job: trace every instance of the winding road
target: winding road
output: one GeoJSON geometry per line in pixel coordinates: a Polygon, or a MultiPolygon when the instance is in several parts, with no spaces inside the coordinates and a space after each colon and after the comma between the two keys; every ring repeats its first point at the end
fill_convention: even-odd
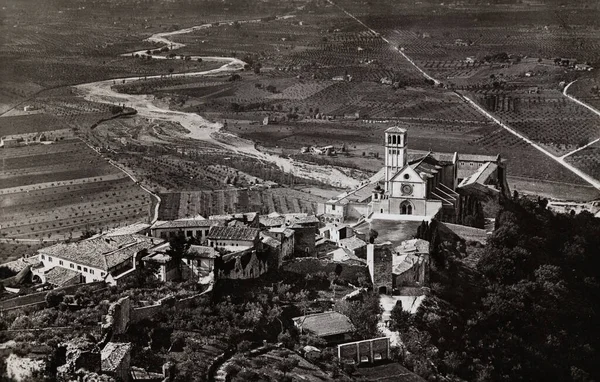
{"type": "MultiPolygon", "coordinates": [[[[565,160],[566,157],[599,141],[599,138],[590,142],[586,145],[560,157],[554,155],[536,143],[514,129],[504,123],[481,107],[475,102],[468,97],[456,92],[455,94],[469,104],[480,113],[512,134],[523,140],[542,153],[555,161],[591,185],[598,190],[600,190],[600,181],[591,176],[572,165],[565,160]]],[[[383,41],[390,45],[392,44],[377,31],[371,28],[355,16],[337,4],[332,0],[327,0],[331,5],[335,6],[348,16],[356,21],[368,30],[380,37],[383,41]]],[[[432,81],[437,85],[441,83],[439,80],[433,77],[420,68],[410,57],[397,47],[392,47],[397,51],[415,68],[426,78],[432,81]]],[[[592,111],[600,117],[600,112],[594,108],[586,104],[567,94],[567,89],[576,81],[573,81],[564,88],[563,94],[569,99],[592,111]]]]}
{"type": "MultiPolygon", "coordinates": [[[[188,131],[187,137],[193,139],[212,143],[244,155],[275,164],[284,171],[302,178],[314,179],[338,187],[349,188],[356,187],[360,182],[331,166],[321,166],[297,161],[261,152],[256,149],[253,142],[221,131],[223,124],[219,122],[211,122],[197,114],[193,113],[172,110],[154,103],[154,97],[150,95],[141,95],[120,93],[113,89],[113,85],[164,77],[164,75],[145,76],[116,78],[74,86],[78,94],[89,101],[108,104],[124,104],[128,107],[136,109],[138,115],[153,120],[160,120],[178,123],[188,131]]],[[[198,56],[191,56],[192,61],[200,58],[204,61],[209,61],[223,63],[219,68],[197,72],[173,74],[169,77],[196,77],[220,75],[243,70],[245,63],[239,59],[230,57],[198,56]]],[[[184,47],[186,45],[169,40],[170,37],[212,27],[213,24],[204,24],[199,26],[168,32],[154,34],[145,41],[162,44],[171,51],[184,47]]],[[[124,56],[147,55],[145,50],[122,54],[124,56]]],[[[153,59],[168,59],[167,57],[159,55],[151,55],[153,59]]],[[[259,20],[249,20],[239,22],[258,22],[259,20]]]]}

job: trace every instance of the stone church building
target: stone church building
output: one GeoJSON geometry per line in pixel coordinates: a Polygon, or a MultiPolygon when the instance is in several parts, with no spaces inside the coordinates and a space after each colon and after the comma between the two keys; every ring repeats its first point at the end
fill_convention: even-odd
{"type": "Polygon", "coordinates": [[[469,198],[468,190],[477,189],[479,194],[487,192],[494,195],[507,191],[504,163],[499,156],[465,155],[463,159],[459,153],[436,153],[408,154],[408,131],[398,125],[385,130],[385,156],[384,167],[368,182],[364,182],[358,188],[334,197],[325,203],[322,221],[329,222],[357,221],[361,219],[368,219],[422,221],[429,221],[434,218],[445,221],[456,222],[462,213],[461,209],[466,206],[469,198]]]}

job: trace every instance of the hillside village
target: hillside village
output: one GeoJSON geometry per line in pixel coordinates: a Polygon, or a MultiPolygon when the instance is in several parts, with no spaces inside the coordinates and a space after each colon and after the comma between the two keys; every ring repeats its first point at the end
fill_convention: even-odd
{"type": "MultiPolygon", "coordinates": [[[[85,344],[102,351],[86,355],[96,357],[86,371],[107,374],[118,380],[139,380],[134,376],[142,371],[132,361],[133,343],[117,341],[133,328],[133,323],[152,319],[170,307],[187,306],[197,299],[201,299],[243,283],[290,283],[286,275],[296,275],[302,285],[307,280],[324,280],[333,295],[295,303],[305,306],[301,315],[290,318],[297,331],[309,333],[324,341],[323,346],[337,348],[337,361],[342,365],[381,366],[401,344],[398,334],[388,328],[390,316],[396,308],[413,315],[429,293],[430,258],[442,235],[446,240],[484,246],[488,236],[485,229],[455,224],[465,221],[475,225],[474,213],[493,214],[501,198],[509,194],[502,177],[505,164],[499,157],[476,157],[430,153],[413,159],[407,156],[407,129],[395,126],[385,132],[385,167],[372,180],[325,203],[322,214],[293,213],[283,214],[275,212],[265,215],[254,212],[190,217],[150,224],[138,223],[96,234],[84,239],[43,247],[35,254],[2,266],[17,274],[3,280],[3,296],[0,306],[3,317],[25,314],[67,304],[77,310],[76,297],[81,290],[118,290],[121,297],[110,305],[99,326],[101,336],[96,344],[85,344]],[[381,312],[372,311],[381,337],[365,338],[357,333],[356,324],[336,307],[340,301],[360,301],[368,295],[378,296],[381,312]],[[132,301],[126,290],[144,287],[150,280],[155,289],[164,283],[185,290],[159,294],[149,301],[132,301]]],[[[85,353],[67,351],[66,364],[59,371],[60,379],[67,380],[75,375],[71,363],[79,364],[85,353]]],[[[168,366],[164,366],[162,374],[150,370],[144,371],[153,377],[145,380],[169,380],[168,366]]],[[[13,359],[6,367],[19,369],[18,360],[13,359]]]]}
{"type": "Polygon", "coordinates": [[[13,0],[2,5],[0,77],[0,382],[501,382],[524,381],[590,382],[600,380],[600,256],[600,48],[600,3],[596,0],[563,1],[551,0],[456,1],[250,0],[13,0]]]}

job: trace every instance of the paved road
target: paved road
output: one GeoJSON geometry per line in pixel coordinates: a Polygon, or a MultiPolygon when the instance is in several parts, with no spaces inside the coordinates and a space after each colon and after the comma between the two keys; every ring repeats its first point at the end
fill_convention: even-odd
{"type": "MultiPolygon", "coordinates": [[[[479,105],[469,98],[461,94],[457,93],[456,94],[471,105],[479,112],[512,134],[523,140],[544,154],[557,162],[579,177],[587,182],[600,191],[600,181],[587,174],[565,161],[565,157],[574,153],[576,150],[562,157],[557,157],[523,135],[507,125],[503,123],[491,114],[483,109],[479,105]]],[[[435,85],[441,82],[425,72],[407,55],[396,47],[392,47],[395,49],[427,79],[434,81],[435,85]]],[[[347,15],[362,25],[371,32],[381,36],[376,30],[371,28],[356,17],[332,1],[328,0],[329,3],[337,7],[347,15]]],[[[567,94],[567,90],[571,83],[565,87],[563,94],[573,101],[591,110],[600,116],[600,112],[567,94]]],[[[389,44],[391,43],[383,37],[381,37],[383,41],[389,44]]],[[[589,144],[592,144],[600,140],[597,139],[589,144]]]]}

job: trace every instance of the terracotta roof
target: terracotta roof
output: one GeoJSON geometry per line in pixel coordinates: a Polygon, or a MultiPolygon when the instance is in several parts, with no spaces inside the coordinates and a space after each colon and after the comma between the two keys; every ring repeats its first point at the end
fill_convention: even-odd
{"type": "Polygon", "coordinates": [[[76,283],[80,283],[81,273],[62,267],[56,266],[51,269],[45,273],[46,279],[47,282],[58,287],[60,287],[69,284],[76,283]]]}
{"type": "Polygon", "coordinates": [[[188,253],[185,257],[211,258],[215,258],[220,256],[220,255],[216,250],[216,249],[212,247],[195,245],[191,245],[188,251],[188,253]]]}
{"type": "Polygon", "coordinates": [[[96,237],[73,243],[66,244],[60,243],[37,251],[41,254],[71,261],[77,264],[86,265],[95,268],[107,271],[115,266],[132,259],[134,255],[144,249],[150,249],[164,240],[145,236],[137,235],[123,235],[125,236],[103,237],[96,237]]]}
{"type": "Polygon", "coordinates": [[[394,126],[385,130],[386,133],[406,133],[407,131],[407,130],[398,126],[394,126]]]}
{"type": "Polygon", "coordinates": [[[273,248],[279,248],[281,244],[281,242],[276,239],[261,232],[261,242],[266,245],[273,248]]]}
{"type": "Polygon", "coordinates": [[[359,238],[355,236],[352,236],[352,237],[341,239],[338,243],[341,247],[346,248],[350,250],[354,250],[367,246],[367,243],[359,238]]]}
{"type": "Polygon", "coordinates": [[[260,231],[261,230],[253,228],[235,227],[212,227],[209,232],[207,238],[211,240],[241,240],[250,241],[256,239],[260,231]]]}
{"type": "Polygon", "coordinates": [[[416,254],[403,254],[405,255],[394,256],[393,260],[394,264],[393,263],[392,273],[399,275],[411,269],[414,265],[419,263],[422,261],[420,256],[416,254]]]}
{"type": "Polygon", "coordinates": [[[351,202],[363,202],[370,197],[371,197],[373,189],[372,187],[372,183],[366,183],[349,192],[345,192],[327,201],[328,204],[332,204],[341,205],[347,204],[351,202]]]}
{"type": "Polygon", "coordinates": [[[268,232],[283,234],[286,238],[288,238],[294,235],[294,231],[292,229],[285,227],[278,227],[274,228],[270,228],[268,232]]]}
{"type": "Polygon", "coordinates": [[[429,154],[423,158],[415,163],[411,164],[411,167],[420,175],[425,174],[431,176],[438,173],[442,169],[442,165],[439,161],[434,158],[429,154]]]}
{"type": "Polygon", "coordinates": [[[409,253],[429,253],[430,244],[428,241],[420,239],[409,239],[411,240],[406,240],[401,243],[401,245],[397,246],[395,249],[396,252],[404,254],[409,253]]]}
{"type": "Polygon", "coordinates": [[[116,228],[104,233],[102,236],[108,236],[110,237],[115,236],[119,236],[136,234],[140,232],[145,230],[150,227],[150,224],[144,223],[135,223],[130,225],[123,227],[116,228]]]}
{"type": "Polygon", "coordinates": [[[348,317],[338,312],[326,312],[292,318],[296,325],[306,331],[312,332],[317,336],[322,337],[354,332],[355,328],[348,317]]]}
{"type": "Polygon", "coordinates": [[[101,367],[102,371],[109,372],[117,370],[123,360],[131,350],[131,343],[123,343],[109,342],[104,347],[101,352],[101,367]]]}
{"type": "Polygon", "coordinates": [[[181,219],[179,220],[167,221],[153,226],[152,229],[159,229],[170,228],[168,229],[177,228],[186,228],[205,227],[209,227],[221,225],[225,225],[227,222],[226,220],[210,219],[198,220],[200,219],[181,219]]]}
{"type": "Polygon", "coordinates": [[[320,221],[316,216],[312,215],[300,216],[302,215],[293,215],[289,214],[287,215],[286,216],[286,223],[290,225],[303,224],[309,224],[320,223],[320,221]]]}
{"type": "Polygon", "coordinates": [[[273,227],[277,227],[282,225],[285,224],[285,217],[281,216],[274,217],[266,216],[260,216],[259,221],[261,226],[263,226],[268,228],[273,227]]]}
{"type": "Polygon", "coordinates": [[[458,160],[461,161],[467,161],[488,162],[495,162],[499,161],[500,157],[500,155],[499,154],[494,156],[492,155],[488,155],[468,154],[459,154],[458,156],[458,160]]]}

